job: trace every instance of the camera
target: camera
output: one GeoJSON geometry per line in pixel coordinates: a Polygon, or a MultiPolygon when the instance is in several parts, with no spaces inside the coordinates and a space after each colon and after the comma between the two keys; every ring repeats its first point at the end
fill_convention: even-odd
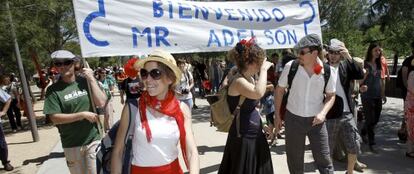
{"type": "Polygon", "coordinates": [[[182,89],[181,92],[181,94],[189,94],[189,90],[187,89],[182,89]]]}

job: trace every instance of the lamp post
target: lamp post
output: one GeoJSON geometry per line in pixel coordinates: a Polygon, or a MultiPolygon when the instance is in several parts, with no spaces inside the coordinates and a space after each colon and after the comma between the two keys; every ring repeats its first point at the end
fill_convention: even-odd
{"type": "Polygon", "coordinates": [[[18,44],[12,17],[8,0],[5,1],[6,5],[6,10],[8,14],[8,18],[10,25],[10,30],[12,35],[12,39],[14,43],[16,57],[18,65],[19,72],[22,83],[23,89],[24,98],[26,103],[27,108],[29,117],[28,116],[30,123],[31,127],[31,131],[34,143],[39,141],[39,137],[35,118],[32,106],[31,98],[29,94],[29,90],[28,85],[24,71],[23,64],[21,58],[19,46],[18,44]]]}

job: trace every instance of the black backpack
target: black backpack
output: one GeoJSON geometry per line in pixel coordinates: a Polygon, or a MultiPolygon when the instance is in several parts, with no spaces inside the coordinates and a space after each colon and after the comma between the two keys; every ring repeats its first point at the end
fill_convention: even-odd
{"type": "MultiPolygon", "coordinates": [[[[292,83],[297,71],[299,66],[299,62],[298,60],[294,60],[291,65],[288,75],[288,84],[287,91],[283,97],[282,106],[286,111],[286,107],[287,101],[292,83]]],[[[342,98],[337,95],[336,94],[335,102],[331,109],[327,112],[326,119],[332,119],[341,117],[343,112],[343,103],[344,105],[342,98]]],[[[325,90],[330,77],[331,72],[330,65],[326,63],[323,63],[324,75],[323,73],[324,81],[324,90],[325,90]]]]}
{"type": "Polygon", "coordinates": [[[406,89],[406,88],[403,81],[402,76],[402,70],[403,66],[401,67],[400,67],[397,73],[396,83],[396,87],[402,89],[406,89]]]}
{"type": "MultiPolygon", "coordinates": [[[[101,141],[100,145],[96,149],[97,154],[96,155],[96,160],[97,174],[111,174],[111,160],[112,150],[116,139],[116,135],[119,127],[120,121],[117,121],[101,141]]],[[[129,108],[129,122],[127,134],[125,136],[125,143],[122,166],[122,173],[130,173],[130,169],[132,156],[132,140],[134,132],[135,122],[136,118],[136,114],[138,111],[138,100],[134,99],[135,100],[127,100],[129,108]]]]}

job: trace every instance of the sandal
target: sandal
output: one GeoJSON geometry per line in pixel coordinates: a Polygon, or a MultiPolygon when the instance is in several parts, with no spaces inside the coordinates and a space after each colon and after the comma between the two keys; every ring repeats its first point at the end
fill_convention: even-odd
{"type": "Polygon", "coordinates": [[[405,156],[410,158],[414,158],[414,152],[407,152],[406,151],[405,156]]]}

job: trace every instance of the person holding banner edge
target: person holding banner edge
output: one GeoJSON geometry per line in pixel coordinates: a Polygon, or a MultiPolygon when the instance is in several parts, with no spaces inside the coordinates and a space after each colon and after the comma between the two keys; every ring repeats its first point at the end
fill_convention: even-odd
{"type": "Polygon", "coordinates": [[[175,85],[179,83],[181,78],[181,71],[177,66],[174,58],[170,53],[160,50],[155,50],[146,58],[136,62],[134,65],[135,69],[140,69],[140,75],[146,89],[138,100],[138,113],[130,113],[129,105],[125,105],[122,112],[119,129],[118,130],[111,158],[111,174],[121,174],[123,163],[122,157],[125,146],[124,138],[128,130],[130,114],[136,115],[137,119],[130,125],[135,125],[133,128],[132,147],[131,174],[183,174],[178,159],[178,143],[180,144],[181,150],[185,164],[188,169],[190,174],[199,174],[199,161],[197,148],[192,130],[192,124],[190,108],[185,103],[181,103],[174,95],[175,85]]]}
{"type": "Polygon", "coordinates": [[[96,168],[95,158],[96,153],[95,150],[101,138],[97,122],[99,116],[93,110],[92,100],[96,107],[104,107],[107,100],[105,93],[98,85],[97,81],[93,75],[93,71],[88,68],[81,69],[80,64],[80,59],[67,50],[58,50],[51,54],[53,64],[57,69],[61,75],[60,79],[49,87],[46,93],[46,97],[44,105],[44,114],[49,116],[51,120],[57,127],[59,131],[65,156],[69,170],[71,174],[96,174],[96,168]],[[88,91],[88,84],[90,85],[92,91],[88,91]],[[76,75],[77,70],[81,71],[80,75],[76,75]],[[92,93],[91,98],[88,94],[92,93]]]}

